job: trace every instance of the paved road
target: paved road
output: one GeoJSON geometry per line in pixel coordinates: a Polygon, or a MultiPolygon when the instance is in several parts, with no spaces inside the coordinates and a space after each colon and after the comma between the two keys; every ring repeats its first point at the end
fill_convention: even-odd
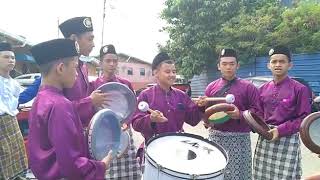
{"type": "MultiPolygon", "coordinates": [[[[316,155],[310,152],[302,143],[302,163],[303,173],[303,177],[316,173],[320,173],[320,158],[316,155]]],[[[208,131],[203,127],[202,123],[199,123],[196,127],[192,127],[186,124],[185,124],[184,128],[186,132],[199,135],[202,136],[206,138],[208,137],[208,131]]],[[[139,134],[141,133],[134,132],[134,137],[135,143],[137,147],[143,142],[143,137],[139,134]]],[[[253,133],[252,134],[252,147],[253,153],[258,138],[257,134],[253,133]]]]}

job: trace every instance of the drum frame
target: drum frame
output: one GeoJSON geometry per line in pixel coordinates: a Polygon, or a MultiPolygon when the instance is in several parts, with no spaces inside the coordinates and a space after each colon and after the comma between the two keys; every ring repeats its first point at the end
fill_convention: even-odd
{"type": "Polygon", "coordinates": [[[268,132],[270,129],[270,127],[266,124],[264,120],[259,117],[254,113],[253,113],[248,110],[247,110],[243,112],[243,116],[245,120],[250,127],[264,138],[268,140],[271,140],[273,138],[272,134],[268,132]]]}
{"type": "MultiPolygon", "coordinates": [[[[112,110],[108,109],[101,109],[103,110],[99,110],[93,117],[90,122],[88,126],[87,132],[87,136],[88,146],[90,156],[96,160],[100,160],[96,158],[95,153],[92,149],[91,147],[92,141],[92,137],[93,125],[96,120],[95,118],[94,120],[94,117],[104,113],[106,111],[107,111],[112,114],[113,114],[114,117],[118,117],[117,116],[112,110]]],[[[116,152],[113,152],[113,157],[118,155],[116,153],[116,152]]],[[[119,131],[121,131],[120,124],[119,125],[119,131]]],[[[120,141],[119,142],[120,144],[120,141]]]]}
{"type": "Polygon", "coordinates": [[[227,164],[229,161],[229,159],[228,155],[221,145],[218,144],[207,139],[202,137],[202,136],[191,134],[182,132],[180,133],[164,133],[154,136],[147,141],[145,148],[145,156],[146,160],[150,162],[150,163],[154,168],[158,169],[158,173],[162,172],[172,177],[178,178],[181,179],[190,179],[204,180],[210,178],[214,178],[220,176],[222,175],[220,174],[224,174],[224,170],[225,168],[209,174],[189,174],[181,172],[176,171],[162,166],[157,163],[154,159],[149,156],[147,149],[148,149],[148,145],[155,140],[166,136],[181,136],[194,138],[208,143],[216,147],[223,154],[226,159],[227,164]],[[181,174],[185,176],[191,176],[188,178],[180,177],[175,175],[176,174],[181,174]],[[202,178],[197,178],[201,176],[206,176],[202,178]]]}
{"type": "MultiPolygon", "coordinates": [[[[119,120],[121,124],[127,122],[130,117],[132,116],[135,111],[135,109],[137,105],[137,99],[134,93],[127,85],[117,82],[108,82],[104,84],[103,84],[97,88],[97,90],[101,90],[101,88],[107,85],[114,86],[114,85],[117,86],[121,87],[127,90],[127,92],[131,94],[133,98],[132,97],[133,102],[131,103],[133,103],[135,108],[130,112],[127,114],[123,114],[123,117],[121,117],[120,115],[119,120]]],[[[116,112],[112,109],[108,107],[105,108],[110,109],[113,111],[117,114],[119,112],[116,112]]],[[[98,111],[102,109],[106,109],[104,108],[97,108],[98,111]]],[[[130,109],[127,110],[130,111],[130,109]]],[[[107,93],[109,92],[104,92],[107,93]]]]}
{"type": "Polygon", "coordinates": [[[304,143],[306,147],[314,153],[319,154],[320,154],[320,146],[316,145],[312,139],[311,138],[309,132],[310,125],[315,121],[319,119],[320,119],[320,112],[316,112],[311,114],[310,114],[306,117],[304,119],[301,124],[300,129],[300,133],[302,142],[304,143]]]}
{"type": "MultiPolygon", "coordinates": [[[[122,137],[122,133],[125,133],[127,137],[128,135],[128,145],[123,152],[124,153],[118,154],[118,151],[117,154],[117,158],[122,158],[128,151],[130,147],[130,133],[126,130],[127,131],[122,131],[121,134],[122,137]]],[[[121,136],[120,138],[120,145],[121,143],[121,136]]]]}
{"type": "Polygon", "coordinates": [[[207,123],[209,123],[209,120],[208,120],[211,115],[215,113],[219,112],[234,111],[235,108],[230,104],[226,103],[218,103],[220,104],[216,104],[211,106],[207,108],[206,108],[205,112],[204,121],[207,123]]]}

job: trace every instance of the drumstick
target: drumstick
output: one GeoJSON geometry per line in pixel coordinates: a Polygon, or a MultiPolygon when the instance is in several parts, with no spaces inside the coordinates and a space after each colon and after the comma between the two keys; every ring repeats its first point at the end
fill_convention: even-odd
{"type": "MultiPolygon", "coordinates": [[[[229,94],[225,97],[208,97],[204,99],[207,101],[212,101],[210,102],[215,101],[227,101],[225,102],[230,104],[234,102],[235,100],[235,98],[233,94],[229,94]]],[[[197,101],[199,101],[199,98],[192,98],[192,100],[197,101]]]]}
{"type": "Polygon", "coordinates": [[[144,101],[141,101],[138,105],[138,109],[143,112],[145,112],[149,111],[151,113],[158,113],[154,111],[155,110],[150,109],[148,103],[144,101]]]}

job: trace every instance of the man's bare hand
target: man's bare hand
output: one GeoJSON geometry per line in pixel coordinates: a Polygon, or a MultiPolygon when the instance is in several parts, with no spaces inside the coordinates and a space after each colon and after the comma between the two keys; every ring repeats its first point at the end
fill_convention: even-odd
{"type": "Polygon", "coordinates": [[[112,151],[111,149],[108,153],[108,155],[102,159],[102,162],[106,165],[106,169],[108,169],[112,161],[112,151]]]}
{"type": "Polygon", "coordinates": [[[166,122],[169,120],[165,117],[164,117],[163,113],[157,110],[155,110],[151,112],[150,118],[152,122],[157,122],[161,123],[166,122]]]}
{"type": "Polygon", "coordinates": [[[272,139],[269,141],[275,141],[279,139],[279,132],[277,128],[272,128],[274,129],[268,130],[270,131],[268,132],[272,134],[272,139]]]}
{"type": "Polygon", "coordinates": [[[102,93],[101,90],[96,90],[92,92],[90,96],[92,100],[93,105],[96,107],[102,107],[106,105],[108,105],[108,94],[106,93],[102,93]]]}
{"type": "Polygon", "coordinates": [[[225,113],[229,115],[232,119],[240,119],[240,112],[238,108],[233,104],[230,105],[234,106],[234,111],[226,111],[225,113]]]}
{"type": "Polygon", "coordinates": [[[207,106],[208,102],[206,99],[208,97],[204,96],[199,96],[198,100],[196,100],[195,104],[196,102],[197,106],[202,107],[207,106]]]}

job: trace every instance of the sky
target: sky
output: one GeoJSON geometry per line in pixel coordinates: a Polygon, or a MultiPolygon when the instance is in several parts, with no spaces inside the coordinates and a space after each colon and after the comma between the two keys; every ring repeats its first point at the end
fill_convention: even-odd
{"type": "MultiPolygon", "coordinates": [[[[97,55],[101,46],[102,40],[103,8],[104,0],[1,0],[0,18],[1,22],[0,28],[12,34],[24,36],[30,43],[35,44],[59,37],[63,37],[61,33],[58,29],[58,24],[70,18],[80,16],[88,16],[92,17],[95,37],[95,47],[90,55],[97,55]]],[[[158,31],[167,24],[159,18],[160,13],[163,8],[165,0],[106,0],[106,12],[104,33],[103,44],[114,44],[118,53],[124,53],[138,58],[151,63],[153,58],[158,52],[157,44],[164,45],[168,37],[167,33],[158,31]]]]}

